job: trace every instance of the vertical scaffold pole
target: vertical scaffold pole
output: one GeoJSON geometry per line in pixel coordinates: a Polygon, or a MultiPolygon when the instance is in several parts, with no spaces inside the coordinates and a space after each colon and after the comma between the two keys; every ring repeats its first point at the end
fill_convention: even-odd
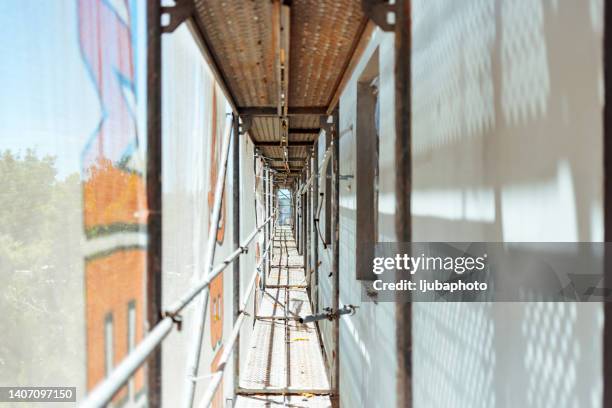
{"type": "MultiPolygon", "coordinates": [[[[162,279],[162,135],[161,112],[161,11],[159,1],[154,1],[147,4],[147,124],[146,188],[148,208],[147,227],[148,242],[147,249],[146,294],[146,317],[149,330],[161,320],[162,279]]],[[[147,362],[147,382],[148,406],[152,408],[161,407],[161,346],[152,353],[147,362]]]]}
{"type": "Polygon", "coordinates": [[[293,194],[295,201],[295,229],[294,238],[297,252],[300,253],[299,241],[300,237],[300,220],[301,216],[300,205],[300,200],[298,192],[299,188],[299,180],[296,179],[293,194]]]}
{"type": "MultiPolygon", "coordinates": [[[[612,249],[608,247],[612,241],[612,5],[608,2],[603,2],[604,26],[603,47],[604,91],[605,97],[603,113],[603,156],[604,178],[604,240],[605,244],[604,253],[604,288],[612,287],[612,249]]],[[[604,315],[603,332],[603,359],[602,363],[603,395],[603,408],[612,408],[612,302],[603,302],[604,315]]]]}
{"type": "MultiPolygon", "coordinates": [[[[241,228],[240,219],[240,172],[241,162],[240,158],[241,142],[239,135],[239,117],[234,114],[233,119],[232,158],[232,178],[233,198],[232,196],[233,206],[232,216],[233,224],[233,245],[235,249],[241,246],[240,232],[241,228]]],[[[233,320],[235,324],[239,317],[240,313],[240,295],[241,291],[240,278],[240,259],[239,257],[234,260],[232,267],[233,275],[233,320]]],[[[239,385],[240,353],[240,338],[238,333],[237,344],[233,353],[234,396],[239,385]]]]}
{"type": "MultiPolygon", "coordinates": [[[[408,242],[412,241],[411,226],[411,211],[410,202],[412,174],[411,149],[411,29],[410,0],[397,0],[395,6],[395,119],[396,123],[395,156],[396,182],[395,186],[396,196],[396,209],[395,218],[396,240],[400,242],[408,242]]],[[[396,336],[397,358],[397,383],[398,407],[412,407],[412,310],[410,302],[396,302],[396,336]]]]}
{"type": "MultiPolygon", "coordinates": [[[[333,115],[333,128],[331,133],[333,146],[332,161],[332,227],[331,231],[332,235],[332,252],[333,256],[332,263],[332,310],[335,312],[339,310],[339,220],[340,213],[339,208],[339,113],[337,108],[333,115]]],[[[339,380],[340,366],[339,357],[339,331],[340,319],[333,319],[333,357],[332,380],[333,397],[335,406],[339,406],[339,395],[340,391],[339,380]]]]}
{"type": "MultiPolygon", "coordinates": [[[[264,167],[263,180],[263,194],[264,214],[264,219],[267,219],[269,216],[268,193],[269,175],[270,171],[267,165],[264,167]]],[[[269,264],[267,258],[263,260],[262,269],[262,281],[261,283],[264,288],[266,287],[266,282],[269,268],[269,264]]],[[[270,225],[266,224],[264,231],[264,241],[263,248],[267,248],[268,241],[270,236],[270,225]]]]}
{"type": "MultiPolygon", "coordinates": [[[[307,186],[304,192],[304,204],[305,208],[304,229],[305,234],[304,245],[304,266],[307,280],[306,283],[307,288],[311,287],[310,286],[310,258],[310,227],[311,223],[310,212],[310,186],[307,186]]],[[[310,175],[310,155],[306,162],[306,167],[305,182],[308,182],[310,175]]]]}
{"type": "Polygon", "coordinates": [[[314,281],[311,286],[311,297],[312,309],[315,314],[318,313],[318,239],[317,232],[315,229],[314,219],[319,215],[317,214],[319,195],[319,177],[316,173],[318,173],[318,143],[315,143],[315,147],[313,147],[312,168],[315,173],[315,177],[313,177],[312,184],[312,193],[311,195],[313,219],[312,230],[312,266],[314,278],[314,281]]]}

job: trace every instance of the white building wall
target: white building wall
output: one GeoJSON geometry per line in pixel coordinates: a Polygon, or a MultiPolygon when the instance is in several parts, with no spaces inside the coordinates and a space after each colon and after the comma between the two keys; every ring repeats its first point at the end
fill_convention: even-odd
{"type": "MultiPolygon", "coordinates": [[[[240,186],[240,239],[241,243],[247,238],[256,227],[255,186],[256,180],[262,184],[262,179],[258,179],[254,171],[254,146],[248,135],[240,135],[240,186]]],[[[243,254],[240,258],[240,292],[242,296],[252,277],[257,263],[256,258],[258,251],[258,246],[262,246],[263,229],[262,233],[250,244],[248,254],[243,254]]],[[[254,322],[253,316],[254,304],[253,300],[247,303],[247,310],[248,314],[242,326],[240,334],[240,365],[241,368],[246,361],[249,351],[250,341],[254,322]]],[[[262,213],[257,215],[257,222],[261,225],[262,219],[262,213]]],[[[263,252],[263,247],[259,251],[263,252]]]]}
{"type": "MultiPolygon", "coordinates": [[[[206,275],[205,255],[216,180],[211,174],[222,159],[221,155],[228,105],[219,86],[215,81],[188,24],[183,24],[173,34],[163,36],[163,99],[162,103],[163,147],[163,287],[162,303],[167,307],[206,275]],[[213,121],[216,122],[216,145],[212,141],[213,121]],[[213,114],[213,92],[216,96],[216,114],[213,114]],[[216,162],[211,149],[217,149],[216,162]]],[[[163,406],[175,406],[183,402],[187,373],[187,365],[193,337],[194,321],[202,317],[198,302],[194,301],[183,313],[183,330],[173,331],[164,342],[162,350],[162,384],[163,406]]],[[[222,341],[213,345],[211,324],[218,325],[218,321],[211,322],[212,289],[209,298],[201,350],[199,374],[202,378],[197,380],[195,403],[200,400],[209,382],[213,359],[220,356],[233,326],[233,281],[232,270],[229,266],[222,275],[223,284],[222,299],[218,306],[222,329],[222,341]]],[[[232,223],[232,163],[230,150],[230,161],[227,168],[222,218],[225,231],[222,242],[218,241],[213,265],[219,264],[233,250],[232,223]]],[[[227,370],[221,387],[222,399],[231,398],[233,393],[233,370],[227,370]]]]}
{"type": "MultiPolygon", "coordinates": [[[[602,211],[602,1],[419,0],[413,2],[412,99],[413,175],[412,212],[414,241],[601,241],[603,236],[602,211]]],[[[602,307],[598,304],[547,303],[443,304],[417,303],[413,308],[413,386],[415,407],[596,407],[601,405],[602,307]]]]}
{"type": "MultiPolygon", "coordinates": [[[[395,388],[396,384],[395,371],[396,364],[395,349],[395,304],[389,303],[361,302],[361,283],[355,279],[355,229],[356,189],[354,176],[355,172],[355,143],[357,80],[377,49],[379,59],[381,112],[380,163],[381,176],[379,210],[380,240],[392,241],[395,236],[393,220],[394,214],[394,140],[395,128],[394,117],[393,36],[376,29],[367,48],[355,69],[340,98],[339,126],[340,176],[340,293],[340,305],[351,304],[360,306],[355,316],[341,318],[340,329],[340,391],[341,405],[345,407],[365,406],[370,407],[390,407],[396,404],[395,388]]],[[[319,244],[319,257],[322,264],[319,270],[320,307],[331,306],[331,279],[328,275],[331,270],[331,248],[325,250],[319,244]]],[[[324,321],[319,325],[329,361],[332,343],[330,322],[324,321]]],[[[325,142],[319,138],[319,163],[322,159],[325,142]]]]}
{"type": "MultiPolygon", "coordinates": [[[[327,307],[331,307],[332,303],[331,291],[332,289],[332,281],[330,275],[332,264],[332,249],[330,245],[325,248],[319,236],[317,234],[318,256],[320,264],[317,269],[318,273],[318,286],[317,290],[318,304],[318,310],[321,311],[327,307]]],[[[331,367],[333,345],[332,340],[332,323],[326,320],[322,320],[318,324],[322,339],[327,362],[331,367]]],[[[322,198],[319,227],[321,234],[325,240],[325,223],[331,221],[326,219],[325,202],[327,195],[332,193],[326,191],[325,176],[319,178],[319,192],[324,194],[322,198]]],[[[326,138],[328,137],[323,131],[318,139],[318,161],[321,174],[325,174],[325,168],[322,168],[323,160],[326,149],[326,138]]],[[[327,164],[331,167],[331,159],[327,164]]]]}

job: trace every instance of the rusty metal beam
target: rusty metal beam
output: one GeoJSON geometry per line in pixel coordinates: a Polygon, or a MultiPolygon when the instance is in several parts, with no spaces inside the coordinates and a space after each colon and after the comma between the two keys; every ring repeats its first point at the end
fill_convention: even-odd
{"type": "Polygon", "coordinates": [[[273,166],[273,164],[270,168],[277,171],[277,175],[279,176],[286,175],[284,174],[290,175],[294,174],[297,175],[301,174],[301,167],[293,166],[291,166],[291,170],[290,172],[286,172],[284,166],[273,166]]]}
{"type": "Polygon", "coordinates": [[[395,30],[395,24],[388,21],[388,15],[395,12],[395,4],[391,4],[389,0],[361,0],[363,13],[367,16],[378,26],[384,31],[391,32],[395,30]]]}
{"type": "Polygon", "coordinates": [[[278,78],[279,93],[278,98],[278,112],[279,116],[287,116],[289,99],[289,80],[290,76],[289,72],[290,64],[290,6],[283,4],[280,7],[279,29],[278,68],[279,77],[278,78]]]}
{"type": "MultiPolygon", "coordinates": [[[[395,142],[395,158],[396,180],[395,184],[396,206],[395,218],[396,240],[400,242],[411,242],[412,238],[411,197],[412,173],[411,136],[411,27],[410,0],[396,0],[395,45],[395,127],[396,131],[395,142]]],[[[397,363],[396,369],[397,375],[396,391],[398,400],[396,406],[407,407],[412,407],[412,308],[410,302],[397,302],[395,307],[396,317],[396,334],[395,332],[397,363]]]]}
{"type": "MultiPolygon", "coordinates": [[[[289,142],[289,144],[287,147],[291,148],[294,147],[312,147],[312,146],[314,142],[312,141],[298,141],[300,142],[295,141],[297,142],[289,142]]],[[[280,142],[273,141],[275,142],[262,142],[254,141],[255,147],[281,147],[279,143],[280,142]]]]}
{"type": "Polygon", "coordinates": [[[261,157],[268,161],[273,162],[297,162],[301,164],[306,158],[307,157],[293,156],[288,157],[280,156],[276,156],[266,155],[262,153],[261,157]]]}
{"type": "MultiPolygon", "coordinates": [[[[148,209],[147,216],[147,227],[148,243],[147,247],[146,288],[146,312],[147,326],[152,329],[160,322],[162,314],[162,177],[162,132],[161,113],[162,87],[161,80],[162,58],[161,35],[162,31],[161,22],[161,10],[159,2],[151,2],[147,7],[147,149],[146,164],[147,178],[146,189],[148,209]]],[[[161,378],[162,368],[162,349],[160,345],[150,356],[147,363],[147,370],[146,387],[149,407],[156,408],[161,406],[162,396],[161,378]]]]}
{"type": "Polygon", "coordinates": [[[288,157],[280,156],[271,156],[263,154],[260,155],[265,159],[269,161],[276,162],[297,162],[302,163],[305,159],[306,161],[307,157],[293,156],[288,157]]]}
{"type": "MultiPolygon", "coordinates": [[[[294,169],[298,168],[301,169],[305,166],[303,166],[304,162],[303,160],[289,160],[288,162],[290,169],[294,169]]],[[[286,169],[285,164],[286,162],[279,160],[271,160],[270,163],[275,166],[282,166],[283,169],[286,169]],[[274,164],[271,163],[276,163],[274,164]]]]}
{"type": "MultiPolygon", "coordinates": [[[[233,232],[232,232],[234,248],[239,248],[241,244],[240,231],[240,220],[241,190],[240,186],[241,176],[240,172],[241,146],[242,142],[239,131],[240,125],[238,116],[234,114],[233,120],[232,157],[232,222],[233,232]]],[[[232,267],[233,285],[232,291],[233,299],[232,305],[233,311],[233,322],[235,325],[241,314],[240,307],[241,286],[240,283],[240,256],[234,260],[232,267]]],[[[239,379],[240,363],[240,346],[234,348],[232,361],[234,377],[239,379]]],[[[238,386],[238,381],[234,381],[234,392],[238,386]]],[[[240,345],[240,334],[236,340],[240,345]]]]}
{"type": "Polygon", "coordinates": [[[313,134],[318,135],[322,129],[318,128],[289,128],[288,134],[313,134]]]}
{"type": "MultiPolygon", "coordinates": [[[[332,263],[331,274],[332,272],[331,292],[332,302],[331,307],[334,313],[340,311],[339,290],[340,281],[339,276],[339,195],[340,191],[339,184],[339,159],[339,108],[333,113],[333,125],[331,136],[333,145],[332,152],[332,175],[331,202],[332,206],[331,213],[332,235],[332,263]]],[[[332,401],[336,406],[340,406],[340,361],[339,344],[340,338],[339,334],[340,330],[340,319],[335,319],[332,325],[332,355],[333,357],[331,369],[331,385],[333,390],[332,401]]]]}
{"type": "Polygon", "coordinates": [[[162,27],[162,31],[164,34],[173,32],[184,22],[193,15],[195,8],[193,0],[177,0],[174,6],[165,6],[161,7],[161,13],[169,17],[169,21],[168,25],[162,27]]]}
{"type": "MultiPolygon", "coordinates": [[[[240,115],[265,116],[272,116],[277,117],[278,115],[276,107],[239,107],[238,111],[240,115]]],[[[306,107],[289,107],[287,112],[288,116],[307,115],[318,115],[325,114],[328,108],[324,106],[308,106],[306,107]]]]}
{"type": "MultiPolygon", "coordinates": [[[[319,245],[315,221],[318,217],[317,213],[319,196],[319,177],[314,176],[312,182],[312,222],[312,238],[313,242],[312,249],[312,257],[313,263],[312,268],[314,279],[314,281],[308,282],[311,291],[310,295],[311,309],[315,314],[319,312],[318,306],[319,284],[319,249],[319,245]]],[[[313,146],[312,157],[312,168],[314,172],[318,172],[318,149],[319,151],[318,144],[313,146]]]]}

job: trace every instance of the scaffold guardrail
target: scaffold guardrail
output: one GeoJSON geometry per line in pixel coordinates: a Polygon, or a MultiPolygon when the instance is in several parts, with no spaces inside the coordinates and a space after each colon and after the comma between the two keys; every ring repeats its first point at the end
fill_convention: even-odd
{"type": "MultiPolygon", "coordinates": [[[[223,150],[215,187],[215,198],[209,231],[205,262],[206,276],[170,306],[163,311],[163,317],[134,349],[110,372],[108,376],[91,391],[80,405],[81,408],[102,408],[111,401],[113,397],[129,380],[170,333],[174,327],[179,328],[182,322],[180,312],[197,298],[200,302],[201,318],[195,322],[193,348],[189,357],[191,362],[188,367],[185,398],[184,403],[186,407],[192,407],[199,362],[203,328],[206,316],[205,310],[211,281],[243,254],[247,252],[248,247],[258,234],[275,218],[278,211],[276,210],[260,225],[221,263],[213,267],[216,242],[215,238],[218,226],[230,146],[232,136],[231,116],[227,119],[223,150]]],[[[241,327],[246,315],[244,310],[255,285],[256,278],[263,262],[269,255],[270,245],[274,239],[270,240],[256,267],[240,307],[240,314],[236,320],[229,340],[210,383],[200,405],[205,408],[209,405],[220,382],[228,359],[232,352],[241,327]]]]}
{"type": "MultiPolygon", "coordinates": [[[[208,288],[213,278],[225,270],[233,261],[246,252],[245,250],[267,223],[274,219],[275,214],[254,230],[242,243],[240,247],[233,251],[227,258],[214,268],[213,274],[205,278],[164,311],[164,317],[148,334],[119,364],[86,398],[80,405],[81,408],[104,407],[112,398],[129,380],[140,366],[142,366],[149,356],[180,322],[179,313],[195,299],[203,290],[208,288]]],[[[250,297],[246,297],[241,306],[241,314],[236,323],[241,325],[243,320],[245,304],[250,297]]],[[[269,249],[269,244],[261,259],[251,280],[254,283],[257,272],[269,249]]],[[[230,339],[231,345],[228,349],[230,356],[235,342],[233,330],[230,339]]],[[[246,293],[252,290],[252,284],[250,284],[246,293]]]]}

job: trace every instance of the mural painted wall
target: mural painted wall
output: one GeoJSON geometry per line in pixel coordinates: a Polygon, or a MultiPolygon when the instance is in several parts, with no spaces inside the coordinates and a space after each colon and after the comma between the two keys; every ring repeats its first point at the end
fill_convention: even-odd
{"type": "MultiPolygon", "coordinates": [[[[223,144],[227,114],[231,112],[220,88],[214,79],[188,24],[183,24],[173,33],[161,38],[164,56],[162,85],[163,137],[163,252],[163,304],[170,304],[195,283],[205,276],[204,258],[210,219],[214,203],[214,193],[223,144]]],[[[223,350],[225,337],[232,331],[232,276],[230,267],[211,282],[199,371],[203,377],[214,368],[223,350]]],[[[182,400],[186,381],[186,364],[194,319],[200,314],[190,305],[183,315],[184,330],[172,333],[166,341],[162,358],[164,368],[163,389],[163,406],[173,406],[182,400]]],[[[230,160],[228,166],[219,227],[216,236],[215,265],[231,252],[233,244],[232,225],[228,217],[232,202],[231,176],[234,163],[230,160]]],[[[215,406],[219,406],[234,391],[231,373],[227,372],[215,397],[215,406]]],[[[209,378],[197,379],[196,402],[201,398],[209,378]]]]}
{"type": "MultiPolygon", "coordinates": [[[[256,192],[261,186],[261,176],[262,168],[258,160],[254,156],[254,146],[247,134],[240,137],[240,171],[241,177],[240,184],[240,212],[241,216],[240,227],[241,240],[245,239],[256,227],[256,223],[261,220],[262,216],[258,211],[256,201],[256,192]]],[[[249,248],[249,252],[240,258],[240,283],[241,293],[243,293],[261,256],[261,241],[256,238],[249,248]]],[[[240,365],[245,362],[248,354],[254,319],[254,301],[247,303],[247,316],[240,332],[240,365]]],[[[259,297],[256,291],[255,297],[259,297]]]]}
{"type": "MultiPolygon", "coordinates": [[[[146,253],[143,236],[146,232],[146,198],[143,161],[139,151],[140,146],[135,104],[142,101],[136,94],[132,23],[134,10],[127,1],[78,0],[79,41],[83,62],[89,74],[100,104],[100,122],[87,141],[82,152],[82,164],[84,223],[85,232],[91,252],[87,253],[85,260],[85,295],[87,330],[87,385],[90,390],[112,370],[143,337],[143,324],[146,253]]],[[[144,367],[136,373],[132,385],[121,390],[112,401],[120,403],[144,392],[144,367]]]]}
{"type": "MultiPolygon", "coordinates": [[[[0,50],[5,57],[0,78],[0,182],[3,187],[0,193],[0,304],[7,317],[0,320],[0,330],[5,333],[0,349],[0,385],[76,385],[79,399],[108,373],[144,335],[144,282],[146,241],[145,219],[146,213],[144,161],[146,133],[146,88],[145,0],[83,0],[46,2],[26,1],[0,3],[0,35],[11,40],[0,43],[0,50]]],[[[114,401],[139,406],[146,403],[144,370],[140,370],[114,401]]]]}
{"type": "MultiPolygon", "coordinates": [[[[396,405],[395,380],[395,371],[389,368],[396,365],[395,338],[395,305],[391,303],[361,302],[361,283],[356,278],[356,221],[356,192],[358,180],[347,178],[340,181],[339,191],[340,219],[340,305],[351,304],[361,305],[357,314],[342,318],[340,322],[340,382],[342,406],[390,407],[396,405]],[[349,360],[341,356],[353,356],[349,360]]],[[[394,176],[395,172],[394,157],[395,131],[394,102],[394,42],[393,35],[376,29],[340,98],[339,127],[339,172],[343,175],[356,175],[357,115],[365,113],[357,111],[358,84],[365,72],[375,66],[377,70],[379,107],[379,170],[382,175],[379,179],[377,212],[379,241],[393,241],[395,237],[394,222],[394,176]]],[[[322,303],[331,302],[331,278],[327,276],[328,269],[320,275],[322,303]]],[[[330,265],[331,258],[326,254],[319,258],[330,265]]],[[[332,342],[327,339],[326,346],[332,342]]]]}

